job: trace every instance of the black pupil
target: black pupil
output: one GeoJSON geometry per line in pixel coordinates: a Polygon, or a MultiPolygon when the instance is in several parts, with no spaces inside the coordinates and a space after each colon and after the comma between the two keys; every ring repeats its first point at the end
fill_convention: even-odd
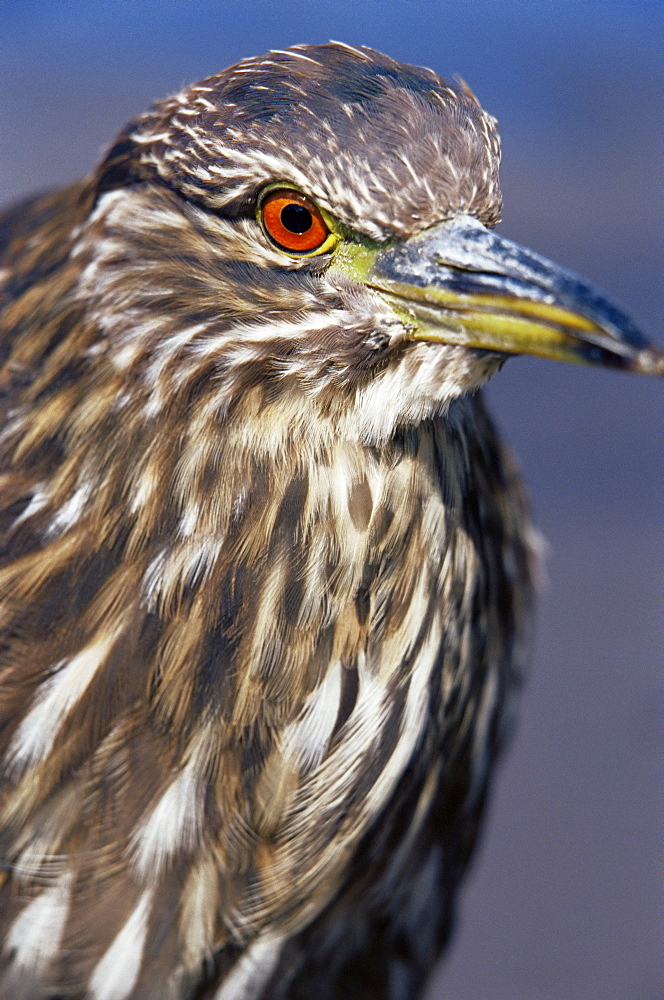
{"type": "Polygon", "coordinates": [[[296,203],[292,203],[284,207],[280,216],[283,226],[289,231],[296,234],[302,234],[306,232],[310,229],[313,221],[311,212],[305,207],[296,203]]]}

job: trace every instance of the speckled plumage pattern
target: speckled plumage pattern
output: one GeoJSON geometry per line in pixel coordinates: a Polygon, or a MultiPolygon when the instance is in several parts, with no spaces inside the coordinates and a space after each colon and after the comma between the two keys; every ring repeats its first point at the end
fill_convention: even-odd
{"type": "Polygon", "coordinates": [[[500,355],[408,340],[406,326],[377,294],[331,269],[327,257],[286,258],[262,233],[253,213],[257,194],[268,182],[292,182],[353,231],[373,241],[408,236],[463,211],[493,225],[500,212],[496,126],[466,89],[369,51],[330,45],[251,59],[160,104],[126,129],[96,172],[79,185],[21,206],[3,219],[0,331],[4,428],[0,442],[0,765],[0,998],[303,1000],[418,997],[450,931],[456,889],[471,854],[493,763],[505,737],[526,656],[532,574],[531,533],[519,483],[475,391],[501,365],[500,355]]]}

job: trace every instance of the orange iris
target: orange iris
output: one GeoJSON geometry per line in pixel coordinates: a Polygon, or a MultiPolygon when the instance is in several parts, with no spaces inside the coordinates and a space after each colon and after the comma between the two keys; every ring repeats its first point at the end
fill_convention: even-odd
{"type": "Polygon", "coordinates": [[[294,190],[278,189],[268,193],[261,205],[261,209],[263,225],[268,235],[280,248],[291,252],[304,253],[315,251],[326,241],[330,231],[316,205],[307,197],[294,190]]]}

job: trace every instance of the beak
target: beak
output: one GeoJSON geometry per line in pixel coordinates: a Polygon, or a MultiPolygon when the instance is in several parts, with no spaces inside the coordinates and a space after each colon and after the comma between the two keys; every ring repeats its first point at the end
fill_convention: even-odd
{"type": "Polygon", "coordinates": [[[435,226],[403,243],[379,250],[365,271],[364,282],[379,292],[410,325],[412,339],[454,344],[511,354],[529,354],[561,361],[617,367],[644,374],[664,375],[664,351],[650,344],[626,315],[579,277],[532,252],[493,233],[471,216],[461,216],[435,226]]]}

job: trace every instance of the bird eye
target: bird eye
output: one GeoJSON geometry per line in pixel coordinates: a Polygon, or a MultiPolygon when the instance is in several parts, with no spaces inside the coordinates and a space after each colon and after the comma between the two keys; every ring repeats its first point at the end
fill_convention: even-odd
{"type": "Polygon", "coordinates": [[[331,232],[320,211],[314,203],[304,195],[291,189],[278,189],[269,191],[260,203],[260,220],[267,235],[280,249],[293,253],[306,254],[331,248],[331,232]],[[330,241],[330,246],[325,246],[330,241]]]}

